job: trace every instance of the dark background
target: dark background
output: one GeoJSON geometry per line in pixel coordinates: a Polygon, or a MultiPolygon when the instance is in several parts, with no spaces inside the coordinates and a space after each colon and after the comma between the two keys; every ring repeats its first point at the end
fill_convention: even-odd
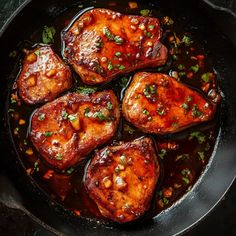
{"type": "MultiPolygon", "coordinates": [[[[211,214],[193,229],[183,235],[187,236],[210,235],[212,234],[219,235],[236,236],[236,182],[234,182],[229,191],[224,198],[211,214]]],[[[0,235],[4,236],[6,235],[11,236],[11,235],[15,236],[22,235],[29,236],[33,235],[38,236],[44,236],[55,235],[48,232],[42,228],[42,227],[23,212],[19,210],[8,208],[7,206],[0,202],[0,235]]],[[[24,0],[0,0],[0,29],[3,25],[18,6],[24,2],[24,0]]],[[[231,10],[233,14],[236,14],[236,0],[211,0],[210,3],[215,4],[215,6],[220,7],[227,8],[231,10]]]]}

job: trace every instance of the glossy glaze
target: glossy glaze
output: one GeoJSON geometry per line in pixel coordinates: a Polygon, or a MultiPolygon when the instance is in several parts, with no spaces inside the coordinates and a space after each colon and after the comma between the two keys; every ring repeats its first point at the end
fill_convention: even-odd
{"type": "Polygon", "coordinates": [[[114,77],[142,68],[159,66],[165,64],[167,56],[167,49],[160,41],[162,35],[159,20],[156,18],[126,15],[106,9],[93,9],[81,15],[68,30],[61,34],[65,47],[63,55],[73,67],[80,76],[84,83],[89,84],[97,84],[110,81],[114,77]]]}

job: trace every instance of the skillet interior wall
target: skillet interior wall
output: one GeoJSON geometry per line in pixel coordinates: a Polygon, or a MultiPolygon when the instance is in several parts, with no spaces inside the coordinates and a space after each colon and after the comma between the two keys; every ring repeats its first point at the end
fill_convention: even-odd
{"type": "MultiPolygon", "coordinates": [[[[171,16],[187,16],[179,19],[188,27],[190,26],[191,30],[196,33],[197,36],[203,43],[206,38],[206,46],[214,60],[217,69],[224,78],[221,82],[221,87],[226,97],[224,101],[225,109],[226,113],[222,121],[223,127],[222,134],[224,138],[219,147],[228,147],[225,145],[230,145],[235,135],[235,128],[234,123],[235,111],[233,105],[233,101],[236,101],[236,99],[233,88],[236,87],[230,75],[233,75],[233,71],[235,60],[232,55],[233,55],[232,44],[225,36],[221,34],[218,28],[214,28],[215,23],[204,17],[199,17],[199,14],[195,7],[193,2],[190,4],[184,1],[179,1],[176,3],[173,1],[168,1],[168,5],[166,4],[171,16]],[[196,25],[198,25],[198,29],[194,27],[194,20],[196,25]]],[[[57,8],[53,7],[55,1],[41,1],[38,4],[36,1],[24,11],[24,15],[29,16],[26,18],[20,13],[17,19],[12,26],[6,31],[5,35],[6,37],[1,38],[0,45],[4,45],[1,50],[0,63],[1,61],[1,104],[1,116],[4,112],[4,105],[10,80],[15,78],[9,78],[9,75],[13,68],[13,63],[8,57],[9,52],[13,49],[16,44],[27,37],[34,29],[42,25],[44,20],[48,23],[48,18],[52,17],[62,10],[67,1],[63,1],[57,2],[57,8]],[[47,6],[46,11],[42,10],[43,6],[47,6]],[[28,19],[32,19],[32,20],[30,25],[28,19]]],[[[45,218],[45,212],[37,210],[41,207],[35,208],[33,203],[37,200],[41,203],[41,198],[37,198],[35,193],[29,190],[32,189],[32,185],[24,175],[20,168],[15,169],[15,154],[6,137],[7,133],[2,132],[1,142],[2,150],[8,148],[7,155],[1,158],[1,167],[6,168],[11,167],[8,173],[12,177],[13,181],[19,180],[21,184],[18,184],[18,188],[22,194],[24,205],[42,219],[52,225],[56,226],[58,223],[52,222],[49,217],[45,218]],[[33,198],[34,200],[29,201],[29,198],[33,198]],[[9,164],[10,158],[12,161],[10,165],[9,164]]],[[[153,229],[154,225],[150,224],[149,229],[153,229]]],[[[42,201],[42,209],[46,207],[42,201]]],[[[4,126],[0,128],[4,131],[4,126]]],[[[86,226],[84,230],[89,230],[86,226]]],[[[139,229],[140,234],[143,230],[139,229]]],[[[132,231],[132,227],[128,230],[132,231]]],[[[145,233],[145,226],[143,229],[145,233]]]]}

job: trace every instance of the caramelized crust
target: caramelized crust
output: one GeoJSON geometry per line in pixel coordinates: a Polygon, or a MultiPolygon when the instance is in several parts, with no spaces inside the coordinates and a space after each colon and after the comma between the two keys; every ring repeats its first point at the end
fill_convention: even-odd
{"type": "Polygon", "coordinates": [[[155,188],[159,175],[160,170],[152,140],[144,137],[131,142],[123,143],[117,146],[113,146],[107,147],[97,152],[88,167],[85,179],[85,185],[90,197],[95,201],[102,215],[114,221],[121,223],[129,222],[138,218],[148,210],[155,188]]]}
{"type": "Polygon", "coordinates": [[[70,93],[51,102],[46,104],[37,110],[32,116],[31,125],[30,137],[34,145],[45,161],[53,167],[60,170],[65,170],[76,164],[84,158],[89,153],[98,146],[108,141],[115,133],[120,117],[119,105],[116,97],[112,91],[104,91],[89,95],[85,95],[74,93],[70,93]]]}
{"type": "Polygon", "coordinates": [[[18,86],[19,90],[19,94],[25,103],[32,104],[42,103],[46,102],[51,101],[64,91],[68,90],[71,87],[72,81],[70,68],[64,64],[62,60],[53,51],[50,46],[41,46],[31,51],[28,52],[24,60],[22,65],[22,69],[17,81],[18,86]]]}
{"type": "Polygon", "coordinates": [[[161,32],[159,20],[155,18],[137,16],[125,15],[106,9],[94,9],[85,13],[74,22],[70,28],[62,33],[62,40],[65,43],[64,56],[86,84],[96,84],[110,81],[112,78],[137,69],[147,67],[155,67],[165,64],[167,57],[167,48],[160,43],[161,32]]]}
{"type": "Polygon", "coordinates": [[[125,94],[122,107],[123,114],[128,121],[144,132],[160,134],[165,134],[177,132],[202,122],[210,120],[214,117],[216,106],[207,101],[202,95],[183,84],[164,74],[140,72],[135,74],[132,81],[125,94]]]}

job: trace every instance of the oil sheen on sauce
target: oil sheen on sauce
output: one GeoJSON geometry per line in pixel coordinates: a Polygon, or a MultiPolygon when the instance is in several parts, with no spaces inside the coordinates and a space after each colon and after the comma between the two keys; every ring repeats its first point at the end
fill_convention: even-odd
{"type": "MultiPolygon", "coordinates": [[[[205,124],[193,127],[177,134],[162,136],[152,135],[153,140],[156,142],[157,150],[160,161],[162,172],[156,191],[152,205],[149,211],[149,216],[154,216],[170,206],[188,192],[189,192],[203,171],[212,153],[216,140],[219,129],[217,114],[214,120],[205,124]]],[[[83,177],[88,163],[93,153],[75,168],[71,168],[67,172],[59,173],[51,169],[41,160],[39,155],[32,145],[28,137],[28,130],[31,115],[38,106],[28,106],[19,100],[15,86],[13,86],[9,102],[9,113],[11,128],[14,140],[27,174],[31,175],[41,189],[47,193],[50,198],[60,204],[65,208],[71,210],[73,214],[94,219],[99,219],[103,218],[96,206],[89,198],[83,186],[83,177]]],[[[161,72],[171,75],[182,82],[206,94],[211,90],[217,89],[216,78],[211,62],[204,52],[201,46],[189,33],[184,31],[179,25],[175,23],[175,19],[169,18],[165,11],[158,6],[157,8],[152,8],[151,16],[159,18],[162,23],[163,33],[163,44],[168,47],[169,53],[167,62],[165,66],[152,69],[146,69],[146,71],[161,72]]],[[[54,38],[53,49],[60,55],[61,50],[60,33],[70,22],[75,15],[80,11],[88,7],[102,7],[117,11],[126,14],[135,14],[140,15],[141,10],[150,8],[150,6],[138,3],[138,8],[134,8],[130,3],[121,1],[103,1],[96,3],[87,1],[86,5],[78,3],[76,6],[70,7],[54,19],[48,22],[48,26],[53,26],[56,31],[54,38]]],[[[128,141],[145,135],[122,118],[117,132],[115,136],[108,144],[108,145],[117,141],[128,141]]],[[[99,90],[108,89],[112,89],[121,101],[125,90],[128,85],[133,73],[118,78],[112,83],[96,87],[99,90]]],[[[42,32],[44,25],[33,33],[28,40],[33,43],[23,43],[26,48],[42,41],[42,32]]],[[[80,86],[84,86],[77,74],[73,73],[74,85],[70,91],[74,91],[80,86]]]]}

